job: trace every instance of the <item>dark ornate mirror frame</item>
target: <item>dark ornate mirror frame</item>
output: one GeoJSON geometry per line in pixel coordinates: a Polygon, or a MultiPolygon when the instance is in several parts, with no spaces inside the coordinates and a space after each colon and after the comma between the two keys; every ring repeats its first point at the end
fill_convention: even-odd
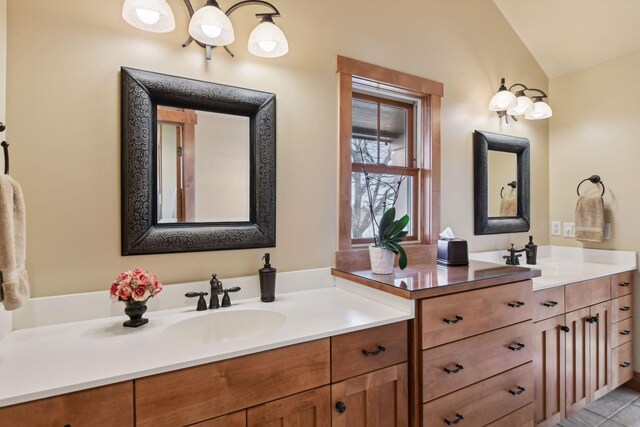
{"type": "Polygon", "coordinates": [[[122,67],[121,72],[121,133],[122,255],[134,255],[273,247],[276,240],[276,101],[275,94],[217,84],[122,67]],[[157,124],[156,111],[158,105],[202,110],[250,117],[250,213],[248,222],[213,223],[159,224],[157,220],[157,165],[156,158],[157,124]]]}
{"type": "Polygon", "coordinates": [[[530,227],[530,144],[527,138],[517,137],[481,131],[474,131],[474,194],[475,226],[474,231],[475,235],[510,233],[523,232],[529,231],[530,227]],[[488,154],[489,150],[513,153],[517,155],[517,217],[488,217],[488,154]]]}

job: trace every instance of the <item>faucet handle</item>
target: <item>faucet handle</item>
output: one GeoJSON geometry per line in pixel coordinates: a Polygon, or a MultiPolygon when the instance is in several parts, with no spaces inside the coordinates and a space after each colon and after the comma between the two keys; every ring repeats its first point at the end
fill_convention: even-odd
{"type": "Polygon", "coordinates": [[[230,299],[229,292],[237,292],[241,290],[241,288],[239,287],[231,287],[233,288],[225,289],[223,290],[224,294],[222,300],[221,307],[225,308],[226,307],[230,307],[231,303],[230,299]]]}
{"type": "Polygon", "coordinates": [[[198,311],[202,311],[207,310],[207,305],[206,301],[204,297],[209,294],[207,293],[209,292],[186,292],[185,297],[189,298],[193,298],[198,297],[197,307],[196,310],[198,311]]]}
{"type": "Polygon", "coordinates": [[[237,292],[241,290],[241,288],[239,287],[234,287],[224,290],[226,292],[237,292]]]}

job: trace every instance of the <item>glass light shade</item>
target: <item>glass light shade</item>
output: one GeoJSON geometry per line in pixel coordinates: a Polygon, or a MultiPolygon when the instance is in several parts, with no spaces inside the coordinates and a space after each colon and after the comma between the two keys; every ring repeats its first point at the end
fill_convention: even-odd
{"type": "Polygon", "coordinates": [[[534,102],[528,97],[524,95],[516,96],[517,105],[512,108],[507,110],[507,114],[513,116],[518,116],[528,114],[534,110],[534,102]]]}
{"type": "Polygon", "coordinates": [[[248,43],[248,48],[249,52],[257,56],[270,58],[284,56],[289,50],[288,42],[281,29],[276,26],[273,22],[263,21],[251,32],[248,43]]]}
{"type": "Polygon", "coordinates": [[[529,113],[525,115],[525,119],[532,120],[537,120],[544,119],[548,118],[552,116],[552,110],[550,106],[546,103],[541,100],[536,100],[533,105],[534,105],[534,109],[529,113]]]}
{"type": "Polygon", "coordinates": [[[516,107],[517,104],[516,97],[513,93],[507,90],[501,90],[493,96],[490,101],[489,106],[489,111],[502,111],[510,109],[516,107]]]}
{"type": "Polygon", "coordinates": [[[231,44],[235,39],[234,30],[231,22],[222,10],[215,6],[211,5],[205,5],[193,14],[189,24],[189,32],[190,36],[197,41],[206,45],[217,46],[225,46],[231,44]]]}
{"type": "Polygon", "coordinates": [[[126,22],[135,27],[145,31],[161,33],[172,32],[175,28],[175,19],[171,8],[165,0],[125,0],[122,11],[122,17],[126,22]]]}

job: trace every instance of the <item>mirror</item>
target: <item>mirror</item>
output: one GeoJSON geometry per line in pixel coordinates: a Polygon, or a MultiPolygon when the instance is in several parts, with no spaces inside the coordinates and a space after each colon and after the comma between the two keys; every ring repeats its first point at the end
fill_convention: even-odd
{"type": "Polygon", "coordinates": [[[529,182],[530,168],[529,139],[480,131],[474,131],[474,222],[476,235],[522,232],[528,231],[530,227],[530,201],[529,182]]]}
{"type": "Polygon", "coordinates": [[[275,247],[275,94],[199,81],[123,67],[121,73],[122,154],[121,159],[122,189],[122,255],[130,255],[269,247],[275,247]]]}
{"type": "Polygon", "coordinates": [[[250,200],[250,187],[249,183],[250,169],[249,152],[250,126],[248,117],[188,109],[181,109],[165,106],[157,106],[157,180],[158,222],[163,224],[172,223],[198,223],[249,222],[250,200]]]}

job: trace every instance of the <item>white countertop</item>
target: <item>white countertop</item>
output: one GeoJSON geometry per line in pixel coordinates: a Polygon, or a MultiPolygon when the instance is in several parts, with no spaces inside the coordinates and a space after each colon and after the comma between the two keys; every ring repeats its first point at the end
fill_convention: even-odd
{"type": "Polygon", "coordinates": [[[125,316],[111,317],[13,330],[0,344],[0,407],[202,364],[414,318],[411,304],[397,297],[346,282],[336,282],[336,286],[277,295],[277,302],[265,304],[255,297],[236,301],[232,307],[218,310],[195,311],[195,299],[191,307],[147,312],[148,324],[136,329],[122,327],[125,316]],[[211,322],[216,322],[216,316],[226,311],[238,311],[246,309],[273,310],[287,317],[285,322],[276,329],[261,335],[209,344],[179,342],[164,332],[169,327],[182,320],[200,316],[211,316],[211,322]]]}
{"type": "MultiPolygon", "coordinates": [[[[570,247],[548,246],[540,246],[538,250],[537,264],[531,265],[525,263],[523,252],[521,266],[540,270],[542,275],[533,279],[533,287],[534,291],[540,290],[610,275],[637,269],[636,252],[587,249],[570,247]]],[[[506,250],[469,254],[469,259],[504,264],[505,260],[501,257],[508,254],[506,250]]]]}

